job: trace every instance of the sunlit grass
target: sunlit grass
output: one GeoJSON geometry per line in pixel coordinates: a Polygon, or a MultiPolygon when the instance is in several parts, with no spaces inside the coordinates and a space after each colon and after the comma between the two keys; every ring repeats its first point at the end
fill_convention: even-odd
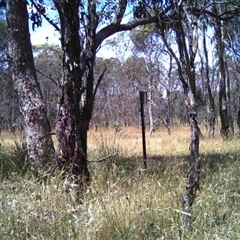
{"type": "MultiPolygon", "coordinates": [[[[194,203],[192,228],[188,232],[182,233],[180,220],[181,212],[181,200],[185,187],[189,149],[189,126],[174,126],[171,135],[162,127],[151,136],[146,132],[148,170],[143,169],[141,130],[136,128],[124,128],[118,132],[113,128],[101,129],[97,132],[90,130],[89,135],[89,159],[101,158],[113,153],[118,153],[118,155],[101,163],[89,163],[92,180],[90,189],[83,195],[82,204],[76,203],[74,191],[67,194],[62,190],[60,174],[56,171],[47,181],[36,181],[30,170],[21,176],[13,170],[11,178],[2,178],[0,193],[0,239],[98,239],[102,240],[121,239],[153,239],[240,239],[240,213],[239,209],[240,205],[240,141],[237,137],[229,141],[222,140],[217,131],[215,139],[208,139],[206,130],[202,129],[204,137],[200,141],[201,181],[201,188],[194,203]]],[[[2,166],[7,158],[14,160],[18,152],[11,153],[10,149],[15,147],[13,137],[5,132],[2,136],[2,145],[7,145],[7,150],[2,153],[2,166]]]]}

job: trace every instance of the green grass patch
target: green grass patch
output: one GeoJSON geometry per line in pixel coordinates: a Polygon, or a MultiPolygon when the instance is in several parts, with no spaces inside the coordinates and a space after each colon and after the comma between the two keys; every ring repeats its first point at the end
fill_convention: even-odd
{"type": "MultiPolygon", "coordinates": [[[[47,181],[39,181],[32,172],[31,168],[25,166],[25,156],[18,152],[13,152],[8,148],[2,148],[0,154],[1,165],[0,216],[0,239],[52,239],[117,240],[142,239],[146,240],[165,239],[240,239],[240,177],[240,140],[223,141],[219,138],[212,140],[207,138],[201,141],[200,149],[201,153],[201,188],[194,203],[192,215],[193,222],[190,230],[182,233],[181,224],[181,200],[185,190],[188,155],[188,149],[184,150],[184,146],[188,146],[189,139],[183,137],[183,132],[174,136],[164,136],[160,142],[157,136],[147,139],[151,151],[148,157],[148,169],[144,171],[141,153],[138,149],[139,141],[137,133],[131,129],[131,134],[122,132],[106,132],[106,140],[103,133],[90,139],[93,145],[89,150],[90,158],[101,158],[114,152],[118,152],[117,156],[102,162],[89,164],[92,180],[89,190],[83,194],[81,205],[76,200],[74,191],[67,193],[63,191],[60,173],[56,171],[48,176],[47,181]],[[159,149],[159,153],[153,150],[159,149]],[[165,143],[169,144],[164,148],[165,143]]],[[[49,166],[40,167],[40,173],[49,172],[49,166]]]]}

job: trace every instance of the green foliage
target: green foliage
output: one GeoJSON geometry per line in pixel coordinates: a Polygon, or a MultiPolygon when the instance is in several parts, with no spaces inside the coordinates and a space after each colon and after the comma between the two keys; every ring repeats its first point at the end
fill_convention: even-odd
{"type": "MultiPolygon", "coordinates": [[[[186,156],[181,156],[175,150],[164,155],[163,151],[166,146],[162,146],[161,157],[148,156],[149,168],[147,172],[142,171],[141,156],[133,156],[134,149],[128,148],[123,148],[123,142],[133,138],[134,132],[124,133],[124,130],[117,132],[112,131],[108,134],[106,133],[93,141],[95,148],[91,148],[90,155],[100,159],[107,154],[117,150],[120,154],[115,158],[106,160],[100,163],[91,163],[90,168],[92,178],[91,189],[83,195],[83,202],[79,205],[75,200],[75,192],[66,193],[62,191],[62,181],[60,173],[51,176],[45,181],[36,181],[28,175],[23,178],[20,172],[11,177],[11,182],[5,178],[1,185],[0,196],[0,209],[2,213],[0,217],[0,239],[19,239],[97,239],[101,240],[144,239],[150,240],[161,239],[219,239],[223,240],[232,239],[239,239],[240,235],[239,226],[240,215],[239,211],[240,181],[239,175],[240,171],[239,138],[228,141],[206,139],[202,141],[201,146],[202,151],[201,158],[202,171],[201,188],[193,207],[193,224],[190,230],[182,233],[180,217],[182,213],[181,208],[181,198],[185,185],[183,168],[186,164],[186,156]]],[[[176,138],[175,142],[176,148],[186,148],[188,140],[180,141],[176,138]]],[[[21,156],[22,146],[16,145],[16,151],[23,160],[25,155],[21,156]]],[[[4,154],[9,156],[9,149],[4,154]]],[[[49,171],[47,165],[45,171],[49,171]]]]}
{"type": "Polygon", "coordinates": [[[35,58],[34,60],[36,68],[37,73],[37,77],[43,94],[43,98],[46,104],[48,112],[48,116],[51,123],[55,122],[56,116],[57,97],[60,90],[60,83],[59,83],[61,76],[61,54],[62,54],[61,50],[58,46],[47,44],[43,44],[41,45],[34,45],[33,48],[35,54],[35,58]]]}

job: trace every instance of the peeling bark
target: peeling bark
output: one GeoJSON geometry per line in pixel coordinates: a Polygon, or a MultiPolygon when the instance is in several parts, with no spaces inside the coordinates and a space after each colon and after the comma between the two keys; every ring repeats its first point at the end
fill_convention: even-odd
{"type": "Polygon", "coordinates": [[[187,90],[187,94],[185,94],[186,98],[186,104],[189,120],[191,134],[189,151],[190,149],[190,155],[189,170],[187,175],[186,190],[185,194],[183,195],[182,202],[183,214],[182,216],[183,228],[188,228],[191,224],[191,214],[192,206],[196,196],[197,190],[199,190],[200,180],[200,174],[199,151],[199,138],[201,134],[201,132],[198,125],[197,116],[197,107],[195,103],[195,96],[192,92],[191,90],[187,90]]]}
{"type": "Polygon", "coordinates": [[[78,186],[77,187],[81,192],[85,187],[89,180],[89,173],[87,165],[86,138],[86,134],[88,127],[81,119],[82,112],[81,99],[84,89],[82,85],[82,75],[80,63],[81,61],[81,50],[79,32],[79,18],[78,13],[80,1],[55,0],[54,3],[59,13],[61,26],[61,40],[63,52],[62,67],[62,84],[61,82],[62,92],[58,105],[58,116],[56,126],[58,145],[59,148],[57,158],[59,166],[63,173],[64,179],[66,183],[66,191],[74,184],[78,186]]]}
{"type": "Polygon", "coordinates": [[[50,125],[47,116],[46,108],[37,78],[35,69],[28,25],[28,18],[27,5],[26,1],[18,0],[13,0],[11,1],[7,1],[7,14],[8,42],[8,50],[10,61],[11,72],[15,90],[19,98],[20,106],[20,110],[23,116],[24,122],[24,128],[26,135],[27,148],[30,162],[33,163],[40,163],[44,158],[48,158],[52,156],[54,152],[53,144],[50,133],[50,125]]]}
{"type": "Polygon", "coordinates": [[[177,15],[178,19],[175,24],[174,29],[176,38],[176,42],[178,47],[179,58],[175,53],[168,42],[166,38],[165,31],[164,27],[159,26],[160,33],[163,37],[163,41],[165,45],[168,49],[171,55],[174,59],[176,61],[180,80],[182,84],[184,91],[185,97],[185,101],[191,133],[190,144],[190,156],[189,169],[187,177],[186,187],[186,191],[182,199],[182,205],[183,213],[181,217],[182,221],[182,230],[188,229],[191,224],[192,219],[191,214],[192,206],[195,199],[197,190],[199,189],[200,177],[199,152],[199,140],[200,130],[198,126],[197,117],[196,94],[195,63],[195,59],[198,47],[198,25],[197,18],[193,16],[190,16],[188,12],[185,7],[184,2],[182,2],[183,6],[179,6],[177,15]],[[183,23],[183,11],[186,15],[187,21],[183,23]]]}

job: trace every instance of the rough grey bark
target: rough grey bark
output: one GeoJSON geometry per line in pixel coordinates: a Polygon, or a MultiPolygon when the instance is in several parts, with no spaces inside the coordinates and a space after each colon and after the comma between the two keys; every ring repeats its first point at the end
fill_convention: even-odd
{"type": "Polygon", "coordinates": [[[99,23],[99,17],[97,13],[97,2],[88,0],[87,3],[86,18],[79,18],[79,8],[81,4],[81,0],[53,0],[60,17],[61,33],[61,38],[63,53],[63,63],[62,92],[59,99],[58,116],[56,127],[59,150],[58,153],[58,160],[59,166],[63,171],[67,177],[71,178],[70,181],[80,186],[86,186],[90,178],[87,163],[87,134],[92,116],[93,107],[95,95],[104,73],[101,75],[96,83],[94,81],[94,68],[96,53],[102,42],[108,37],[119,31],[123,31],[130,30],[137,26],[156,21],[156,18],[142,19],[138,21],[133,21],[129,24],[121,24],[121,22],[127,7],[127,0],[119,0],[119,8],[112,23],[111,23],[97,32],[97,27],[99,23]],[[81,22],[83,30],[80,31],[80,22],[81,22]]]}
{"type": "Polygon", "coordinates": [[[87,167],[86,150],[86,133],[82,131],[82,125],[81,118],[82,112],[80,100],[84,90],[82,87],[82,75],[80,65],[80,56],[81,50],[79,32],[79,18],[78,14],[80,1],[55,0],[54,2],[60,16],[61,32],[61,40],[63,52],[62,63],[62,77],[61,86],[62,90],[58,105],[58,113],[56,127],[57,137],[59,150],[57,158],[60,169],[63,171],[65,179],[67,179],[67,182],[76,184],[80,187],[82,187],[89,181],[89,172],[87,167]]]}
{"type": "MultiPolygon", "coordinates": [[[[185,90],[186,104],[189,120],[191,134],[190,143],[190,155],[189,170],[187,175],[186,190],[185,194],[183,195],[182,202],[183,213],[182,217],[183,229],[188,228],[191,224],[191,220],[192,206],[196,196],[197,191],[199,190],[200,178],[200,173],[199,150],[199,139],[201,132],[198,125],[197,116],[197,108],[195,100],[195,91],[193,87],[193,92],[190,88],[185,90]]],[[[193,83],[196,81],[192,79],[193,83]]]]}
{"type": "Polygon", "coordinates": [[[183,4],[178,6],[177,19],[173,27],[174,33],[175,31],[176,43],[178,48],[179,58],[175,53],[168,42],[165,33],[169,29],[164,25],[159,26],[160,33],[165,44],[165,45],[176,62],[181,83],[182,82],[185,98],[185,102],[191,134],[190,143],[190,153],[189,170],[187,176],[186,191],[182,199],[182,205],[183,213],[181,218],[182,220],[182,226],[183,230],[188,229],[191,224],[192,219],[191,215],[193,203],[195,199],[197,190],[199,189],[200,177],[199,148],[199,142],[200,130],[198,125],[197,116],[196,94],[195,63],[195,59],[198,47],[198,20],[196,16],[190,14],[186,9],[187,5],[183,4]],[[182,19],[184,14],[186,14],[186,18],[182,19]]]}
{"type": "Polygon", "coordinates": [[[39,85],[37,80],[32,51],[28,23],[27,1],[23,0],[12,0],[7,2],[7,9],[6,13],[7,17],[8,43],[8,51],[12,77],[15,90],[19,98],[20,108],[24,121],[24,128],[26,135],[27,148],[30,162],[33,163],[39,163],[45,158],[51,157],[54,152],[53,144],[50,133],[50,125],[47,116],[46,108],[39,85]]]}

